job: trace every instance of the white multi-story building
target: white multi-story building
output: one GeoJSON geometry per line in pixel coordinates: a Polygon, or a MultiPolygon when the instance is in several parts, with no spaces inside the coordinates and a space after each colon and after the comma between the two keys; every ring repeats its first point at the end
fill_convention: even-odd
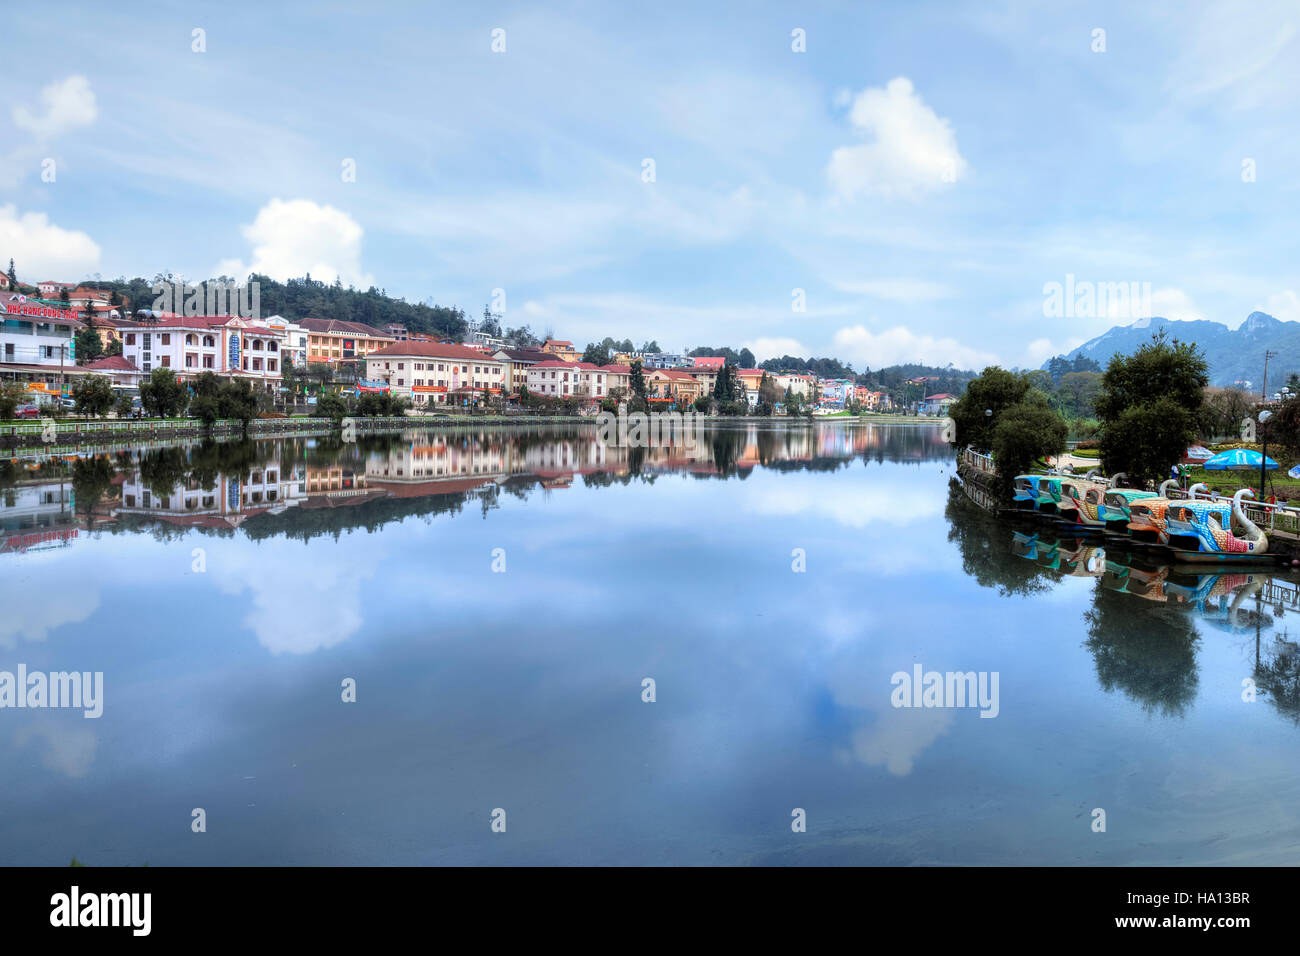
{"type": "Polygon", "coordinates": [[[262,320],[262,324],[275,331],[284,331],[285,340],[282,346],[282,361],[289,360],[296,369],[304,369],[307,363],[309,330],[297,323],[277,315],[262,320]]]}
{"type": "Polygon", "coordinates": [[[609,396],[611,388],[628,388],[630,371],[626,366],[600,366],[590,363],[552,360],[538,363],[530,367],[527,372],[527,386],[529,393],[552,398],[566,398],[575,397],[597,402],[609,396]]]}
{"type": "Polygon", "coordinates": [[[811,395],[815,381],[815,377],[809,374],[780,372],[772,375],[783,397],[787,388],[793,394],[803,398],[811,395]]]}
{"type": "Polygon", "coordinates": [[[123,356],[147,376],[156,368],[171,368],[180,380],[191,379],[207,371],[222,376],[249,379],[256,389],[277,390],[282,380],[281,356],[288,332],[234,316],[165,316],[152,323],[138,323],[118,328],[123,344],[123,356]]]}
{"type": "Polygon", "coordinates": [[[475,402],[507,393],[510,388],[510,362],[481,349],[408,339],[367,354],[365,378],[369,381],[386,383],[394,393],[405,396],[417,407],[475,402]]]}
{"type": "Polygon", "coordinates": [[[0,362],[14,370],[27,365],[26,371],[42,371],[46,368],[58,369],[60,365],[69,366],[75,363],[71,340],[84,326],[73,311],[29,300],[19,294],[5,293],[0,302],[3,306],[3,325],[0,329],[0,362]]]}

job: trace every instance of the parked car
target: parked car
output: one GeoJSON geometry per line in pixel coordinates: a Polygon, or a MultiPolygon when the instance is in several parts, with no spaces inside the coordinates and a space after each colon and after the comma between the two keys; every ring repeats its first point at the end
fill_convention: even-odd
{"type": "Polygon", "coordinates": [[[17,406],[14,413],[16,419],[35,419],[40,417],[40,409],[38,405],[34,403],[25,403],[17,406]]]}
{"type": "Polygon", "coordinates": [[[76,409],[76,402],[72,398],[64,397],[60,399],[60,406],[65,409],[76,409]]]}

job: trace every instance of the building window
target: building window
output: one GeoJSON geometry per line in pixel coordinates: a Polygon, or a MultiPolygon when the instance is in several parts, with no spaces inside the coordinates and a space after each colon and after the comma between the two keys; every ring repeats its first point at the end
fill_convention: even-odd
{"type": "Polygon", "coordinates": [[[128,333],[126,336],[126,344],[133,346],[136,344],[136,337],[134,333],[128,333]]]}
{"type": "Polygon", "coordinates": [[[267,359],[267,366],[268,370],[273,372],[277,370],[277,359],[267,359]]]}
{"type": "Polygon", "coordinates": [[[214,357],[210,355],[204,355],[203,358],[203,368],[210,369],[214,368],[214,357]]]}
{"type": "Polygon", "coordinates": [[[162,345],[170,345],[170,333],[162,333],[160,336],[162,345]]]}
{"type": "Polygon", "coordinates": [[[185,356],[185,367],[192,368],[197,366],[196,360],[197,356],[188,352],[185,356]]]}
{"type": "Polygon", "coordinates": [[[276,341],[273,340],[268,342],[267,347],[268,351],[274,352],[278,352],[278,345],[276,341]]]}
{"type": "Polygon", "coordinates": [[[170,363],[170,355],[164,355],[160,357],[160,367],[168,367],[170,363]]]}
{"type": "Polygon", "coordinates": [[[215,341],[213,336],[209,335],[205,335],[203,338],[203,346],[208,348],[215,347],[215,341]]]}

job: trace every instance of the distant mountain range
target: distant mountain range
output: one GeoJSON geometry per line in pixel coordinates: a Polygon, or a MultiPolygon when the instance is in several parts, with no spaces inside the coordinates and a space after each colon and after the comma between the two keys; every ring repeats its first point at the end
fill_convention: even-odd
{"type": "Polygon", "coordinates": [[[1194,342],[1202,348],[1209,366],[1210,384],[1218,386],[1237,386],[1259,391],[1263,384],[1265,350],[1277,352],[1268,363],[1268,391],[1275,392],[1293,372],[1300,373],[1300,322],[1284,322],[1268,314],[1256,311],[1251,313],[1240,327],[1234,330],[1221,323],[1209,320],[1179,321],[1158,317],[1144,318],[1126,326],[1117,326],[1066,354],[1067,360],[1082,355],[1099,363],[1103,369],[1114,354],[1129,354],[1148,341],[1159,329],[1164,328],[1170,338],[1194,342]]]}

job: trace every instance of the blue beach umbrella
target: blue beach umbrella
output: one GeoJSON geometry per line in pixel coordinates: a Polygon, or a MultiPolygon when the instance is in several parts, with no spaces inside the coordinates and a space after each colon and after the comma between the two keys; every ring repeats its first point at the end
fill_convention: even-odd
{"type": "Polygon", "coordinates": [[[1262,460],[1264,469],[1269,470],[1277,469],[1278,465],[1274,460],[1263,455],[1258,451],[1243,449],[1234,449],[1229,451],[1222,452],[1204,462],[1202,466],[1207,470],[1225,470],[1256,471],[1260,469],[1262,460]]]}

